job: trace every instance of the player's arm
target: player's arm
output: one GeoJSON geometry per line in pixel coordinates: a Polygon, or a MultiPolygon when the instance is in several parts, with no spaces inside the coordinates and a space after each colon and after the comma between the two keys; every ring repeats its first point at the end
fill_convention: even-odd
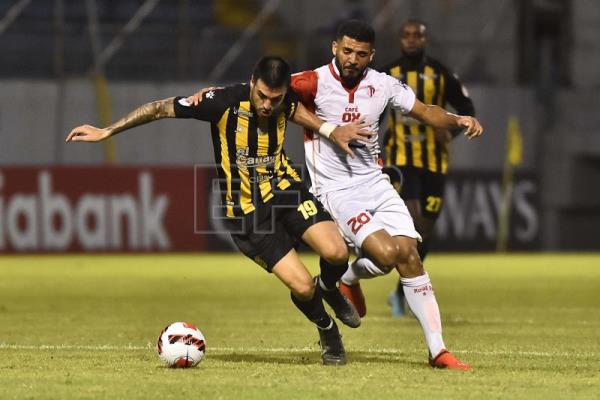
{"type": "Polygon", "coordinates": [[[72,141],[98,142],[125,130],[154,121],[159,119],[176,117],[174,106],[174,97],[151,102],[145,104],[129,113],[128,115],[109,126],[104,128],[99,128],[89,125],[84,125],[74,128],[69,134],[66,139],[67,142],[72,141]]]}
{"type": "Polygon", "coordinates": [[[475,118],[470,116],[461,116],[450,113],[438,106],[432,105],[427,105],[418,100],[410,87],[394,78],[387,76],[387,86],[390,105],[401,112],[421,121],[425,124],[441,130],[449,130],[466,128],[465,134],[470,138],[479,136],[483,133],[483,129],[475,118]]]}
{"type": "MultiPolygon", "coordinates": [[[[466,88],[460,81],[457,75],[448,70],[446,73],[446,100],[459,115],[471,116],[475,116],[475,108],[466,88]]],[[[450,132],[452,138],[457,136],[463,130],[459,129],[456,129],[450,132]]]]}
{"type": "Polygon", "coordinates": [[[348,144],[353,141],[368,139],[373,134],[365,129],[369,126],[363,121],[357,121],[345,125],[339,126],[329,123],[324,122],[311,112],[299,101],[297,107],[293,116],[292,121],[312,131],[317,132],[326,137],[341,148],[351,156],[355,156],[348,144]]]}
{"type": "Polygon", "coordinates": [[[483,129],[478,120],[474,117],[457,115],[449,112],[438,106],[432,105],[427,105],[415,98],[415,102],[411,110],[408,115],[419,120],[424,123],[438,129],[445,129],[451,131],[455,129],[466,129],[464,134],[470,138],[478,137],[483,133],[483,129]]]}

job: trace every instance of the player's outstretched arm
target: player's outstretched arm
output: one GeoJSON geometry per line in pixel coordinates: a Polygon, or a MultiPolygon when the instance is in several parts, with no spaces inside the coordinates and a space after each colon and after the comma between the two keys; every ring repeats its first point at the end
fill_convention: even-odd
{"type": "Polygon", "coordinates": [[[201,89],[197,92],[194,94],[186,98],[186,99],[190,105],[196,106],[202,102],[202,99],[205,93],[223,88],[222,86],[216,87],[217,86],[213,86],[211,87],[201,89]]]}
{"type": "Polygon", "coordinates": [[[373,132],[367,131],[368,127],[364,120],[360,121],[356,121],[345,125],[339,126],[329,123],[325,123],[300,103],[298,103],[298,107],[294,114],[292,121],[308,129],[321,134],[337,145],[353,158],[354,154],[349,145],[350,142],[364,140],[370,138],[373,132]]]}
{"type": "Polygon", "coordinates": [[[438,106],[432,105],[427,105],[417,100],[409,114],[410,116],[415,118],[426,124],[439,129],[448,129],[465,128],[464,134],[470,138],[479,137],[483,132],[483,128],[476,118],[469,116],[461,116],[450,113],[438,106]]]}
{"type": "Polygon", "coordinates": [[[98,142],[125,130],[156,120],[164,118],[175,118],[174,101],[174,97],[147,103],[136,109],[123,118],[111,125],[105,128],[99,128],[89,125],[85,125],[79,126],[73,129],[66,138],[66,142],[73,141],[98,142]]]}

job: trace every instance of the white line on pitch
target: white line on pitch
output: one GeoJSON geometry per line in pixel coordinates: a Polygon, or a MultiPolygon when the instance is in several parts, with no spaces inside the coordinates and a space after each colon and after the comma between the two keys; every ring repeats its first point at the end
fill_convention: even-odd
{"type": "MultiPolygon", "coordinates": [[[[152,350],[156,347],[150,343],[145,346],[135,345],[127,345],[123,346],[113,345],[68,345],[64,344],[54,345],[22,345],[16,344],[0,343],[0,350],[76,350],[99,351],[127,351],[152,350]]],[[[460,354],[466,354],[490,356],[547,357],[596,358],[597,353],[538,352],[540,351],[516,351],[508,349],[503,350],[492,350],[488,351],[472,350],[456,350],[455,353],[460,354]]],[[[309,352],[317,350],[317,346],[312,347],[292,348],[273,348],[251,347],[209,347],[206,348],[210,352],[235,353],[300,353],[309,352]]],[[[417,350],[408,350],[377,348],[355,349],[350,348],[349,351],[359,353],[399,355],[420,353],[423,351],[417,350]]]]}

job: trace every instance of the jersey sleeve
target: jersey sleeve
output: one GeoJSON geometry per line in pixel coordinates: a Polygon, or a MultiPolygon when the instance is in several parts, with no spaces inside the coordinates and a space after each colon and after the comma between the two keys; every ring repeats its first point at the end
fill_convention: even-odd
{"type": "Polygon", "coordinates": [[[310,110],[314,112],[315,108],[314,102],[317,94],[318,76],[317,71],[306,71],[298,73],[292,75],[291,83],[291,87],[298,97],[299,101],[310,110]]]}
{"type": "Polygon", "coordinates": [[[297,95],[293,90],[289,90],[286,95],[285,97],[286,113],[286,118],[288,119],[292,119],[297,109],[299,101],[299,99],[297,95]]]}
{"type": "Polygon", "coordinates": [[[413,91],[409,86],[395,78],[390,76],[386,76],[387,84],[389,91],[389,105],[393,108],[400,110],[404,114],[410,113],[415,103],[416,97],[413,91]]]}
{"type": "Polygon", "coordinates": [[[174,107],[176,118],[192,118],[204,121],[214,122],[218,121],[227,107],[227,105],[225,97],[226,95],[224,91],[219,89],[209,91],[203,94],[202,100],[199,104],[195,105],[190,104],[186,99],[186,97],[176,97],[174,100],[174,107]]]}
{"type": "Polygon", "coordinates": [[[473,116],[475,115],[475,111],[473,103],[469,96],[467,89],[460,81],[457,75],[447,70],[446,77],[446,100],[456,111],[460,115],[466,115],[473,116]]]}

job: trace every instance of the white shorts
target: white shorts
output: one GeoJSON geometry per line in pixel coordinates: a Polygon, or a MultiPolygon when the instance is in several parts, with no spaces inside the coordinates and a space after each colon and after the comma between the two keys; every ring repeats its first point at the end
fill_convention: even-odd
{"type": "Polygon", "coordinates": [[[360,249],[364,240],[371,234],[383,229],[393,236],[406,236],[422,241],[421,237],[414,227],[413,220],[404,202],[385,176],[381,175],[375,179],[364,184],[323,194],[319,199],[336,222],[345,239],[350,245],[360,249]]]}

